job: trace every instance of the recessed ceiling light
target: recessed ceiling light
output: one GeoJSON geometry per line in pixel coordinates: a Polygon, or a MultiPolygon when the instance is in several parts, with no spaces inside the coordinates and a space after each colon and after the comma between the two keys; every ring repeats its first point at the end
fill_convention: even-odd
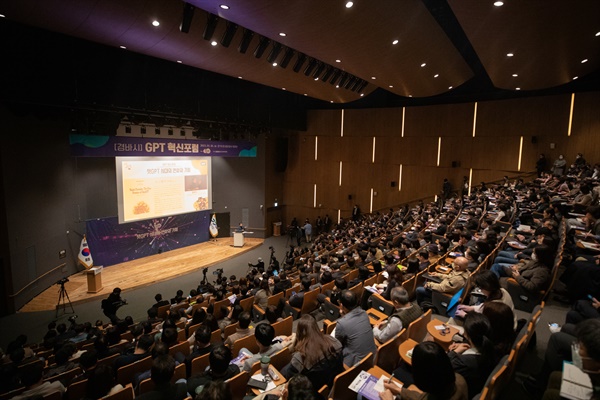
{"type": "Polygon", "coordinates": [[[425,67],[426,65],[426,63],[422,63],[421,66],[421,67],[425,67]]]}
{"type": "Polygon", "coordinates": [[[411,95],[407,96],[412,98],[414,96],[411,95]]]}
{"type": "Polygon", "coordinates": [[[242,79],[242,76],[238,76],[238,79],[242,79]]]}
{"type": "Polygon", "coordinates": [[[279,36],[283,37],[287,36],[286,33],[282,32],[281,33],[280,31],[279,36]]]}
{"type": "Polygon", "coordinates": [[[389,85],[390,88],[393,88],[393,85],[389,85]]]}
{"type": "Polygon", "coordinates": [[[512,74],[512,77],[518,77],[518,74],[512,74]]]}
{"type": "Polygon", "coordinates": [[[340,59],[336,59],[335,61],[336,63],[340,63],[342,61],[340,59]]]}
{"type": "Polygon", "coordinates": [[[509,57],[513,57],[514,55],[514,53],[507,53],[506,56],[509,57]]]}
{"type": "Polygon", "coordinates": [[[600,31],[596,33],[595,36],[598,37],[600,36],[600,31]]]}
{"type": "Polygon", "coordinates": [[[522,89],[519,87],[517,87],[516,90],[519,91],[522,89]]]}
{"type": "Polygon", "coordinates": [[[330,103],[333,103],[333,101],[330,101],[330,103]]]}
{"type": "Polygon", "coordinates": [[[361,92],[360,97],[363,97],[364,95],[364,93],[362,93],[361,92]]]}
{"type": "Polygon", "coordinates": [[[588,62],[588,59],[583,59],[581,62],[582,64],[588,62]]]}
{"type": "Polygon", "coordinates": [[[183,62],[180,60],[176,60],[178,61],[176,62],[181,64],[183,62]]]}
{"type": "Polygon", "coordinates": [[[211,43],[212,46],[217,46],[218,43],[216,43],[218,42],[213,40],[211,43]]]}
{"type": "MultiPolygon", "coordinates": [[[[0,18],[5,18],[5,15],[4,14],[0,14],[0,18]]],[[[598,35],[599,34],[595,35],[598,36],[598,35]]]]}
{"type": "Polygon", "coordinates": [[[220,8],[225,10],[229,10],[230,7],[229,6],[225,4],[221,4],[220,7],[220,8]]]}
{"type": "Polygon", "coordinates": [[[126,46],[122,45],[118,47],[122,48],[120,49],[126,49],[126,46]]]}
{"type": "Polygon", "coordinates": [[[435,74],[434,77],[435,78],[439,77],[439,74],[435,74]]]}
{"type": "Polygon", "coordinates": [[[272,65],[275,67],[278,65],[277,62],[274,62],[272,65]]]}
{"type": "Polygon", "coordinates": [[[347,8],[351,8],[353,6],[353,2],[352,1],[348,1],[345,6],[347,8]]]}
{"type": "Polygon", "coordinates": [[[578,79],[578,76],[574,76],[576,77],[573,77],[573,81],[574,80],[578,79]]]}
{"type": "Polygon", "coordinates": [[[392,44],[395,45],[399,43],[399,41],[400,40],[396,39],[394,40],[393,40],[392,44]]]}
{"type": "Polygon", "coordinates": [[[448,88],[449,90],[454,88],[452,87],[454,86],[449,86],[448,88]]]}
{"type": "Polygon", "coordinates": [[[336,85],[336,88],[339,88],[339,85],[336,85]]]}
{"type": "Polygon", "coordinates": [[[282,90],[286,90],[285,86],[284,88],[283,86],[282,90]]]}
{"type": "Polygon", "coordinates": [[[160,24],[160,22],[156,20],[155,19],[152,23],[153,26],[158,27],[160,24]]]}
{"type": "Polygon", "coordinates": [[[493,6],[500,7],[504,5],[503,1],[496,1],[493,4],[495,5],[493,6]]]}
{"type": "Polygon", "coordinates": [[[374,76],[372,76],[371,79],[374,80],[377,78],[374,76]]]}
{"type": "Polygon", "coordinates": [[[316,81],[317,81],[320,79],[317,77],[313,79],[316,81]]]}
{"type": "Polygon", "coordinates": [[[305,94],[304,92],[304,96],[307,96],[306,92],[305,94]]]}

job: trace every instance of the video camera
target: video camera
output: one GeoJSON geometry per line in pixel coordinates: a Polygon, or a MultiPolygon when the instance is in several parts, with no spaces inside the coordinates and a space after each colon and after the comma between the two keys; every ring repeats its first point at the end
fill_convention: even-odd
{"type": "Polygon", "coordinates": [[[69,279],[67,277],[63,277],[63,278],[57,281],[56,284],[59,285],[63,285],[68,282],[69,282],[69,279]]]}
{"type": "Polygon", "coordinates": [[[213,275],[221,275],[223,274],[223,270],[222,268],[218,268],[220,269],[215,269],[217,270],[213,271],[213,275]]]}

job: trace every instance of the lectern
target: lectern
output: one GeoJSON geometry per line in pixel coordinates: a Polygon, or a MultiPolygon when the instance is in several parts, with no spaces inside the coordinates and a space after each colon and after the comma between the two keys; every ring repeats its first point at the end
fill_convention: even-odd
{"type": "Polygon", "coordinates": [[[99,266],[97,267],[93,267],[86,271],[88,287],[87,293],[96,293],[102,290],[103,288],[101,274],[103,267],[99,266]]]}
{"type": "Polygon", "coordinates": [[[234,232],[233,235],[233,246],[236,247],[243,247],[244,245],[244,232],[234,232]]]}

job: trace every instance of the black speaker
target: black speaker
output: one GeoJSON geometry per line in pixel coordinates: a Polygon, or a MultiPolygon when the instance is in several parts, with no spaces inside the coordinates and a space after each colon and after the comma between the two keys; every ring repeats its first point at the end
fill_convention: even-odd
{"type": "Polygon", "coordinates": [[[395,181],[391,181],[391,187],[396,187],[396,182],[395,181]]]}
{"type": "Polygon", "coordinates": [[[536,144],[537,142],[537,138],[536,136],[532,136],[531,138],[531,142],[532,144],[536,144]]]}
{"type": "Polygon", "coordinates": [[[352,196],[350,193],[348,196],[348,200],[352,200],[352,196]]]}
{"type": "Polygon", "coordinates": [[[458,161],[452,161],[452,168],[456,168],[460,166],[460,162],[458,161]]]}
{"type": "Polygon", "coordinates": [[[283,172],[286,170],[288,161],[288,137],[278,137],[276,141],[275,152],[275,172],[283,172]]]}

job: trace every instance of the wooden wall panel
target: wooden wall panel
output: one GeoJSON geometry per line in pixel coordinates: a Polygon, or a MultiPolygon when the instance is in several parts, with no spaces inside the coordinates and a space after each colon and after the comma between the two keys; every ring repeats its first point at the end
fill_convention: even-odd
{"type": "Polygon", "coordinates": [[[402,116],[402,108],[384,108],[382,109],[353,109],[344,111],[344,136],[401,136],[402,116]]]}
{"type": "Polygon", "coordinates": [[[473,147],[473,138],[470,136],[465,138],[451,137],[443,137],[440,155],[440,167],[452,168],[453,162],[458,162],[458,167],[467,168],[471,168],[473,147]]]}
{"type": "Polygon", "coordinates": [[[339,143],[341,159],[344,163],[371,163],[372,161],[373,136],[357,137],[349,137],[345,136],[340,138],[339,143]]]}
{"type": "Polygon", "coordinates": [[[563,95],[495,101],[478,102],[476,137],[483,136],[537,136],[566,134],[568,125],[570,105],[570,95],[563,95]]]}
{"type": "Polygon", "coordinates": [[[341,160],[340,142],[342,138],[338,136],[318,136],[318,160],[334,160],[338,161],[341,160]]]}
{"type": "Polygon", "coordinates": [[[437,160],[437,155],[438,137],[404,137],[401,141],[400,151],[401,153],[400,160],[406,160],[404,164],[411,165],[436,166],[437,160]]]}
{"type": "Polygon", "coordinates": [[[440,105],[420,107],[407,107],[405,114],[405,126],[404,131],[405,137],[413,136],[420,137],[433,137],[444,136],[463,137],[472,136],[473,115],[474,109],[474,103],[466,103],[462,104],[456,104],[440,105]]]}
{"type": "Polygon", "coordinates": [[[312,110],[307,113],[307,133],[309,134],[321,136],[340,136],[341,118],[341,110],[312,110]]]}
{"type": "Polygon", "coordinates": [[[406,162],[406,158],[402,149],[404,138],[398,137],[377,137],[376,146],[376,162],[395,163],[400,164],[406,162]]]}
{"type": "Polygon", "coordinates": [[[520,137],[477,137],[473,139],[472,164],[472,168],[477,169],[495,169],[511,171],[517,171],[520,137]]]}

